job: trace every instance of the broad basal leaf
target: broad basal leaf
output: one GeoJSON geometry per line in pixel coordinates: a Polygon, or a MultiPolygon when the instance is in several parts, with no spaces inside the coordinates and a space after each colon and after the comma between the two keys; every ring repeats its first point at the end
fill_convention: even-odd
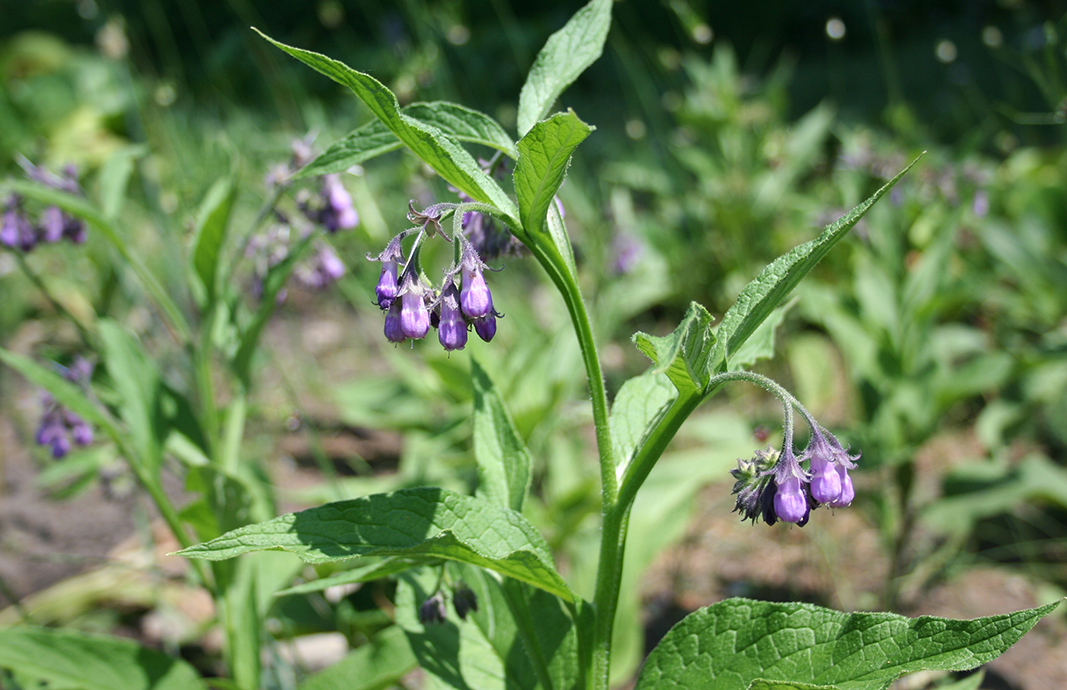
{"type": "Polygon", "coordinates": [[[724,370],[729,357],[740,348],[756,329],[830,250],[865,214],[919,159],[916,159],[869,198],[830,225],[815,239],[799,246],[775,260],[764,269],[761,274],[743,289],[734,305],[727,311],[717,332],[718,339],[709,363],[716,372],[724,370]]]}
{"type": "Polygon", "coordinates": [[[957,620],[926,616],[912,619],[889,613],[844,613],[807,604],[787,604],[730,599],[692,613],[670,631],[648,657],[638,680],[637,689],[746,690],[754,680],[784,681],[849,690],[883,690],[902,675],[923,670],[969,670],[998,657],[1059,604],[970,620],[957,620]]]}
{"type": "MultiPolygon", "coordinates": [[[[432,102],[428,103],[413,103],[401,109],[401,113],[418,121],[434,127],[457,140],[487,146],[503,152],[514,160],[518,155],[515,143],[499,123],[483,113],[448,102],[432,102]]],[[[328,150],[299,172],[297,178],[303,178],[340,172],[378,156],[401,148],[403,144],[381,120],[374,120],[333,144],[328,150]]]]}
{"type": "Polygon", "coordinates": [[[524,136],[547,113],[564,89],[576,80],[581,73],[600,57],[610,27],[612,0],[593,0],[572,16],[563,28],[552,35],[538,54],[520,94],[517,123],[520,136],[524,136]]]}
{"type": "Polygon", "coordinates": [[[363,556],[398,556],[410,558],[438,558],[465,562],[510,576],[571,601],[574,597],[555,569],[547,545],[536,529],[519,514],[480,498],[462,495],[438,488],[417,488],[332,503],[235,530],[211,541],[182,550],[179,554],[187,557],[219,560],[258,550],[280,550],[292,552],[309,564],[363,556]]]}
{"type": "Polygon", "coordinates": [[[693,301],[684,318],[674,332],[667,336],[660,337],[638,332],[633,337],[634,344],[653,361],[653,371],[665,373],[681,394],[690,394],[702,391],[710,379],[709,360],[716,342],[716,337],[710,327],[712,318],[705,308],[693,301]]]}
{"type": "Polygon", "coordinates": [[[387,88],[371,76],[351,69],[342,63],[317,53],[285,45],[270,38],[260,32],[262,36],[276,46],[324,75],[349,88],[394,135],[449,183],[476,201],[494,205],[505,216],[508,226],[519,227],[515,205],[504,192],[480,167],[471,155],[451,137],[435,127],[424,123],[401,112],[396,96],[387,88]]]}
{"type": "Polygon", "coordinates": [[[472,359],[471,379],[474,390],[473,439],[475,456],[479,470],[479,481],[478,494],[499,505],[521,512],[531,478],[531,461],[525,442],[518,433],[498,392],[491,380],[476,360],[472,359]]]}
{"type": "Polygon", "coordinates": [[[182,690],[205,688],[198,673],[184,661],[141,646],[130,640],[100,635],[91,635],[67,629],[16,627],[0,631],[0,667],[46,682],[52,687],[86,690],[182,690]]]}

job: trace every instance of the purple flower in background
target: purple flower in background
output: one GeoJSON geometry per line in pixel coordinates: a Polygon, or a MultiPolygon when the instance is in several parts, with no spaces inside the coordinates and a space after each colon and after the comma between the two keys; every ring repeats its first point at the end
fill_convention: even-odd
{"type": "Polygon", "coordinates": [[[437,592],[421,604],[418,611],[418,616],[419,620],[423,625],[440,624],[445,622],[447,613],[443,593],[437,592]]]}
{"type": "MultiPolygon", "coordinates": [[[[54,458],[58,459],[63,457],[72,450],[72,442],[82,447],[91,444],[94,437],[92,427],[78,415],[69,410],[54,399],[51,394],[44,392],[41,397],[43,412],[35,437],[36,442],[40,445],[49,447],[54,458]]],[[[69,367],[64,370],[64,378],[87,388],[92,375],[93,365],[82,357],[76,356],[69,367]]]]}
{"type": "Polygon", "coordinates": [[[345,267],[343,263],[329,245],[322,244],[318,246],[314,254],[298,266],[294,272],[298,280],[304,285],[312,289],[324,289],[339,280],[345,274],[345,267]]]}
{"type": "Polygon", "coordinates": [[[460,582],[453,590],[453,606],[460,619],[465,621],[467,616],[471,612],[478,612],[478,607],[477,596],[471,588],[464,583],[460,582]]]}
{"type": "Polygon", "coordinates": [[[334,233],[342,229],[350,229],[356,227],[360,221],[351,197],[341,182],[340,174],[329,174],[322,177],[321,199],[325,203],[319,215],[319,220],[328,232],[334,233]]]}

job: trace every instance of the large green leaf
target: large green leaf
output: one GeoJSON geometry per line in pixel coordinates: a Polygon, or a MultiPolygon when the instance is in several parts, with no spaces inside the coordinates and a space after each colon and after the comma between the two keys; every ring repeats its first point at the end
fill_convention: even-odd
{"type": "Polygon", "coordinates": [[[204,287],[209,302],[213,301],[215,296],[220,253],[225,240],[236,191],[232,176],[228,175],[217,180],[205,197],[199,210],[193,244],[193,267],[204,287]]]}
{"type": "Polygon", "coordinates": [[[473,439],[475,456],[479,470],[478,494],[499,505],[521,512],[531,478],[531,460],[524,441],[517,431],[504,403],[492,381],[476,360],[472,359],[471,379],[474,390],[473,439]]]}
{"type": "MultiPolygon", "coordinates": [[[[483,145],[501,151],[513,159],[517,158],[518,152],[514,142],[500,124],[486,114],[450,102],[431,102],[427,103],[413,103],[401,109],[402,114],[434,127],[457,140],[483,145]]],[[[328,150],[299,172],[297,177],[302,178],[340,172],[378,156],[398,149],[404,146],[381,120],[374,120],[331,145],[328,150]]]]}
{"type": "Polygon", "coordinates": [[[681,394],[688,395],[703,391],[710,378],[710,359],[716,345],[716,337],[711,328],[712,318],[705,308],[693,301],[682,321],[670,335],[660,337],[638,332],[633,337],[634,344],[654,362],[652,371],[665,373],[681,394]]]}
{"type": "Polygon", "coordinates": [[[677,391],[664,373],[652,370],[627,380],[621,388],[613,401],[610,416],[611,431],[616,457],[620,465],[625,466],[649,429],[653,427],[668,406],[677,397],[677,391]]]}
{"type": "Polygon", "coordinates": [[[393,625],[376,634],[364,645],[351,652],[338,663],[311,676],[299,686],[300,690],[383,690],[394,687],[417,663],[402,628],[393,625]]]}
{"type": "Polygon", "coordinates": [[[181,690],[205,688],[196,671],[184,661],[141,646],[130,640],[100,635],[91,635],[67,629],[52,629],[18,627],[0,631],[0,667],[69,690],[181,690]]]}
{"type": "Polygon", "coordinates": [[[447,620],[442,624],[423,625],[416,616],[419,605],[432,595],[438,583],[438,571],[431,569],[408,573],[401,578],[396,595],[397,622],[407,631],[410,644],[422,667],[448,687],[481,690],[507,689],[524,690],[552,689],[563,690],[574,687],[577,679],[577,642],[573,624],[558,598],[512,580],[499,581],[492,574],[467,566],[457,572],[477,597],[478,611],[469,613],[465,621],[459,619],[451,606],[447,608],[447,620]]]}
{"type": "Polygon", "coordinates": [[[563,91],[587,68],[600,57],[610,27],[612,0],[593,0],[572,16],[565,26],[551,36],[537,56],[520,94],[517,123],[520,136],[524,136],[546,114],[563,91]]]}
{"type": "Polygon", "coordinates": [[[547,546],[538,531],[519,514],[481,498],[461,495],[440,488],[415,488],[332,503],[234,530],[213,540],[177,552],[186,557],[222,560],[252,551],[269,550],[290,551],[309,564],[363,556],[397,556],[413,558],[438,558],[469,563],[515,578],[573,602],[573,595],[555,569],[547,546]]]}
{"type": "Polygon", "coordinates": [[[141,457],[150,463],[153,469],[157,469],[162,457],[162,446],[167,433],[167,424],[160,406],[162,389],[160,373],[154,360],[148,355],[139,339],[111,319],[100,319],[98,328],[103,349],[102,354],[109,375],[119,396],[119,412],[141,457]]]}
{"type": "Polygon", "coordinates": [[[340,84],[349,88],[394,135],[449,183],[476,201],[494,205],[503,215],[507,224],[513,227],[519,227],[515,205],[499,186],[480,167],[471,155],[451,137],[436,127],[424,123],[401,112],[396,96],[387,88],[371,76],[354,70],[339,62],[323,55],[282,44],[259,32],[263,37],[282,50],[340,84]]]}
{"type": "Polygon", "coordinates": [[[792,290],[818,263],[829,251],[866,213],[919,159],[916,159],[869,198],[830,225],[815,239],[796,247],[770,264],[741,291],[735,303],[726,313],[717,331],[717,341],[708,364],[716,371],[724,370],[729,359],[744,344],[757,328],[786,298],[792,290]]]}
{"type": "Polygon", "coordinates": [[[807,604],[760,602],[734,598],[694,612],[674,627],[649,656],[638,680],[637,690],[665,688],[695,690],[744,690],[755,680],[799,682],[848,690],[883,690],[903,674],[926,670],[969,670],[998,657],[1058,605],[1058,601],[1038,608],[969,620],[957,620],[927,616],[911,619],[891,613],[844,613],[807,604]]]}

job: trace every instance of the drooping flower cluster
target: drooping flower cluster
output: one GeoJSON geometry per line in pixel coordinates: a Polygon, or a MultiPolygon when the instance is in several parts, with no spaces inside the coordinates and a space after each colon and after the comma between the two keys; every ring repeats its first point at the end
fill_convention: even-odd
{"type": "MultiPolygon", "coordinates": [[[[72,450],[72,443],[81,446],[86,446],[92,443],[94,435],[92,427],[79,416],[60,404],[49,393],[44,392],[42,396],[43,414],[35,436],[36,442],[40,445],[50,447],[52,456],[57,459],[62,458],[72,450]]],[[[67,380],[82,385],[87,385],[92,376],[93,364],[78,356],[64,372],[64,376],[67,380]]]]}
{"type": "Polygon", "coordinates": [[[422,243],[436,235],[447,238],[441,227],[441,218],[445,212],[454,208],[455,204],[439,204],[417,212],[412,201],[407,218],[416,226],[397,234],[377,257],[368,253],[367,259],[380,262],[382,267],[375,293],[378,306],[385,312],[384,336],[393,343],[426,338],[431,327],[437,329],[439,342],[446,351],[462,350],[467,343],[469,330],[472,326],[479,337],[488,343],[496,334],[496,318],[501,316],[494,308],[491,294],[483,272],[490,269],[484,262],[478,249],[464,233],[458,233],[451,241],[459,243],[455,251],[458,258],[445,272],[440,288],[435,288],[423,276],[418,258],[422,243]],[[402,242],[413,234],[415,238],[406,258],[402,242]]]}
{"type": "MultiPolygon", "coordinates": [[[[86,227],[84,221],[72,216],[56,206],[47,206],[40,214],[36,221],[32,221],[24,206],[24,201],[18,194],[10,194],[0,205],[0,245],[29,252],[41,243],[53,244],[65,239],[80,245],[86,241],[86,227]]],[[[78,195],[82,194],[76,170],[73,166],[67,166],[60,177],[23,159],[21,163],[29,178],[53,188],[78,195]]]]}
{"type": "Polygon", "coordinates": [[[793,452],[791,434],[786,434],[786,440],[781,451],[756,451],[754,459],[738,460],[738,467],[732,473],[736,480],[733,492],[736,496],[735,512],[740,512],[743,520],[750,519],[754,523],[760,519],[770,525],[779,520],[804,526],[810,517],[810,511],[824,504],[833,508],[848,506],[856,496],[848,470],[855,468],[860,455],[850,455],[836,437],[810,418],[811,438],[808,445],[798,458],[793,452]],[[809,470],[805,470],[800,463],[809,462],[809,470]]]}
{"type": "MultiPolygon", "coordinates": [[[[300,214],[292,218],[277,208],[274,209],[274,221],[267,229],[249,239],[245,253],[253,265],[253,294],[261,297],[265,278],[269,271],[288,257],[297,238],[303,240],[319,226],[330,234],[358,226],[359,216],[351,197],[345,188],[338,173],[321,176],[317,195],[306,188],[301,190],[293,197],[300,214]]],[[[294,267],[292,276],[301,284],[309,289],[323,290],[338,280],[345,274],[345,265],[330,246],[319,241],[309,256],[303,259],[294,267]]],[[[268,191],[278,192],[287,188],[295,174],[313,159],[310,138],[293,140],[291,159],[286,163],[274,166],[266,176],[265,183],[268,191]]],[[[287,296],[284,288],[277,293],[276,299],[280,304],[287,296]]]]}
{"type": "MultiPolygon", "coordinates": [[[[421,604],[418,611],[418,618],[423,625],[440,624],[445,622],[447,614],[444,591],[438,590],[421,604]]],[[[452,598],[453,607],[460,619],[465,621],[469,613],[478,611],[477,595],[465,583],[461,582],[453,587],[452,598]]]]}

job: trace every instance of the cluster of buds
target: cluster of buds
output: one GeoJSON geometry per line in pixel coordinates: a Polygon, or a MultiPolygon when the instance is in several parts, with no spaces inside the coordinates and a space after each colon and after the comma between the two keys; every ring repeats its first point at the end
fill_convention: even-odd
{"type": "MultiPolygon", "coordinates": [[[[45,392],[42,396],[43,414],[34,440],[40,445],[50,447],[52,456],[57,459],[62,458],[72,450],[72,443],[81,446],[86,446],[92,443],[94,434],[91,426],[79,416],[57,402],[49,393],[45,392]]],[[[64,377],[69,381],[83,385],[87,385],[92,376],[93,364],[78,356],[64,372],[64,377]]]]}
{"type": "MultiPolygon", "coordinates": [[[[445,623],[447,612],[445,601],[445,593],[439,590],[421,604],[418,610],[419,621],[424,625],[445,623]]],[[[471,588],[462,582],[454,587],[452,594],[453,608],[460,619],[465,621],[469,613],[478,611],[477,597],[471,588]]]]}
{"type": "MultiPolygon", "coordinates": [[[[83,244],[87,238],[85,222],[68,214],[57,206],[48,206],[41,213],[36,221],[32,221],[24,208],[23,199],[15,194],[11,194],[3,201],[0,219],[0,244],[28,252],[41,243],[53,244],[65,239],[76,244],[83,244]]],[[[52,188],[79,195],[83,194],[74,166],[67,166],[61,175],[56,175],[23,159],[21,163],[30,178],[52,188]]]]}
{"type": "Polygon", "coordinates": [[[756,451],[754,459],[738,460],[738,468],[731,471],[736,480],[733,492],[736,496],[735,511],[754,523],[760,519],[770,525],[780,520],[802,526],[807,523],[811,510],[823,505],[833,508],[848,506],[856,496],[848,470],[855,468],[860,455],[850,455],[837,438],[809,417],[812,439],[798,458],[792,449],[792,435],[787,427],[786,438],[781,451],[772,450],[756,451]],[[801,463],[809,462],[809,469],[805,470],[801,463]]]}
{"type": "Polygon", "coordinates": [[[423,240],[438,234],[447,239],[439,223],[447,204],[433,206],[421,212],[415,210],[411,201],[408,218],[415,226],[396,235],[378,256],[368,255],[368,260],[381,262],[382,268],[375,292],[377,304],[385,313],[384,335],[392,343],[425,338],[432,327],[437,329],[439,342],[446,351],[463,349],[467,343],[469,330],[472,326],[479,337],[488,343],[496,334],[496,319],[502,315],[495,311],[491,294],[483,272],[490,269],[484,262],[475,244],[461,231],[450,241],[457,242],[456,251],[457,259],[445,272],[440,288],[435,288],[426,281],[419,268],[418,255],[423,240]],[[402,247],[403,239],[414,234],[416,238],[406,259],[402,247]]]}

